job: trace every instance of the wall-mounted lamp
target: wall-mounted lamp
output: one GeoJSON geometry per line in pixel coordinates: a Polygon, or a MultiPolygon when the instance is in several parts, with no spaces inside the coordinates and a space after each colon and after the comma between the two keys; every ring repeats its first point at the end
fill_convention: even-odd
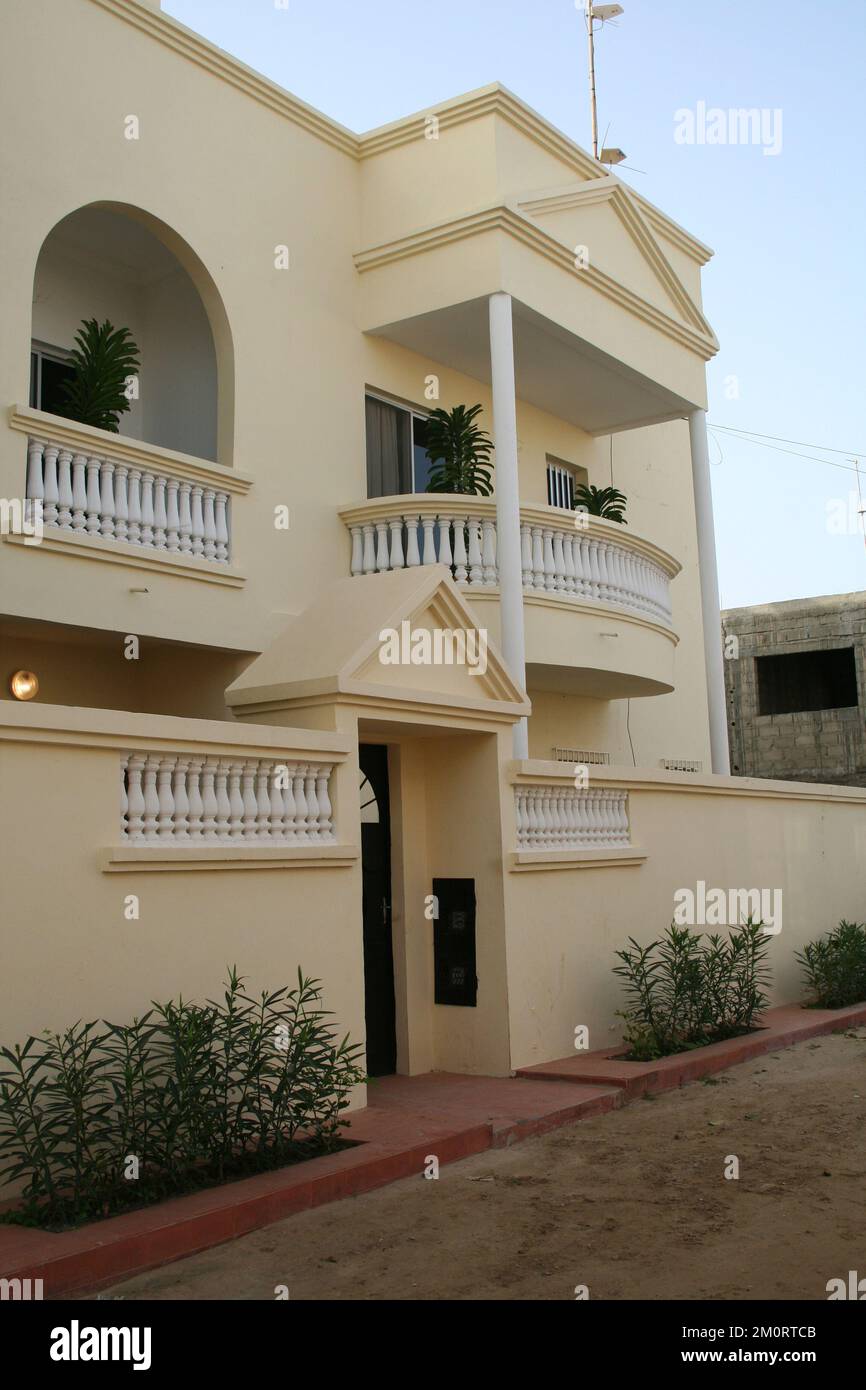
{"type": "Polygon", "coordinates": [[[9,681],[9,686],[12,696],[18,700],[27,701],[32,699],[37,695],[39,688],[39,682],[37,676],[32,672],[24,670],[19,670],[12,675],[9,681]]]}

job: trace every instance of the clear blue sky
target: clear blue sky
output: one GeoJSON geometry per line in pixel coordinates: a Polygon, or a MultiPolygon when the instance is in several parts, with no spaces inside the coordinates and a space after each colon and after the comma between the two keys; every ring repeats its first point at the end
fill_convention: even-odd
{"type": "MultiPolygon", "coordinates": [[[[709,368],[710,422],[823,447],[798,449],[847,465],[859,450],[866,497],[866,423],[863,418],[866,315],[866,118],[866,0],[838,0],[820,7],[807,0],[627,0],[617,26],[606,25],[597,42],[600,126],[638,170],[622,176],[717,252],[704,274],[705,309],[723,345],[709,368]],[[771,157],[754,145],[679,145],[674,139],[674,112],[702,101],[709,107],[759,107],[782,111],[782,151],[771,157]],[[727,399],[729,377],[737,379],[739,399],[727,399]]],[[[570,0],[289,0],[285,10],[270,0],[163,0],[164,10],[354,131],[363,131],[498,79],[586,148],[590,144],[583,17],[570,0]]],[[[866,542],[855,526],[840,536],[828,528],[828,506],[856,489],[855,474],[715,434],[711,441],[722,606],[866,589],[866,542]]]]}

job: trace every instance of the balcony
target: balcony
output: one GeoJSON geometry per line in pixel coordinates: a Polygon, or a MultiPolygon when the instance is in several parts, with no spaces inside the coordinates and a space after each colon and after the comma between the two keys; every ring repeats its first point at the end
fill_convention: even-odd
{"type": "MultiPolygon", "coordinates": [[[[674,688],[673,661],[677,638],[672,622],[670,583],[681,567],[672,556],[615,523],[551,507],[521,506],[521,539],[525,616],[527,679],[530,688],[609,699],[665,694],[674,688]]],[[[377,498],[339,512],[351,536],[351,574],[356,576],[420,565],[445,564],[466,592],[495,641],[499,641],[499,617],[495,503],[492,499],[438,494],[416,494],[377,498]]]]}
{"type": "Polygon", "coordinates": [[[251,480],[232,469],[20,406],[10,411],[10,426],[27,435],[26,467],[22,479],[25,502],[23,534],[7,536],[43,548],[237,587],[244,579],[232,563],[231,494],[247,492],[251,480]]]}

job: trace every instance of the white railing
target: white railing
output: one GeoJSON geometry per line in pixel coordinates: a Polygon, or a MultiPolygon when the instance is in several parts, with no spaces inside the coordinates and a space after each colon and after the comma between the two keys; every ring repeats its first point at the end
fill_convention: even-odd
{"type": "Polygon", "coordinates": [[[142,753],[130,752],[120,758],[120,827],[124,842],[184,846],[199,844],[254,845],[322,844],[336,842],[329,790],[332,766],[318,762],[282,762],[272,759],[142,753]]]}
{"type": "Polygon", "coordinates": [[[164,474],[80,452],[30,436],[28,443],[26,494],[28,501],[42,503],[42,520],[45,527],[223,564],[230,560],[230,501],[228,493],[164,474]]]}
{"type": "MultiPolygon", "coordinates": [[[[553,594],[579,601],[616,605],[668,626],[671,622],[670,578],[679,568],[672,561],[668,570],[643,551],[653,548],[605,534],[612,523],[597,524],[583,513],[545,514],[542,508],[521,508],[521,547],[523,586],[529,592],[553,594]]],[[[492,502],[476,499],[459,504],[459,499],[449,498],[445,504],[434,495],[387,499],[341,513],[352,537],[351,574],[358,575],[439,563],[449,566],[457,583],[488,588],[498,583],[495,507],[492,502]]]]}
{"type": "Polygon", "coordinates": [[[515,795],[517,827],[517,845],[520,850],[554,850],[619,848],[630,845],[630,833],[627,791],[607,788],[581,789],[551,785],[516,786],[515,795]]]}

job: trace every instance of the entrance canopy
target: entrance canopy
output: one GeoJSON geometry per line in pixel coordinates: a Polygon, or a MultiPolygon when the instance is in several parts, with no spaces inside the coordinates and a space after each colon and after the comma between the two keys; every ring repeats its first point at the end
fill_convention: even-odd
{"type": "Polygon", "coordinates": [[[483,622],[463,598],[446,566],[434,565],[345,579],[335,582],[295,619],[225,692],[228,705],[240,718],[272,711],[340,704],[357,708],[365,722],[392,718],[397,711],[403,719],[415,716],[419,723],[481,730],[515,722],[532,710],[527,696],[512,679],[483,622]]]}

